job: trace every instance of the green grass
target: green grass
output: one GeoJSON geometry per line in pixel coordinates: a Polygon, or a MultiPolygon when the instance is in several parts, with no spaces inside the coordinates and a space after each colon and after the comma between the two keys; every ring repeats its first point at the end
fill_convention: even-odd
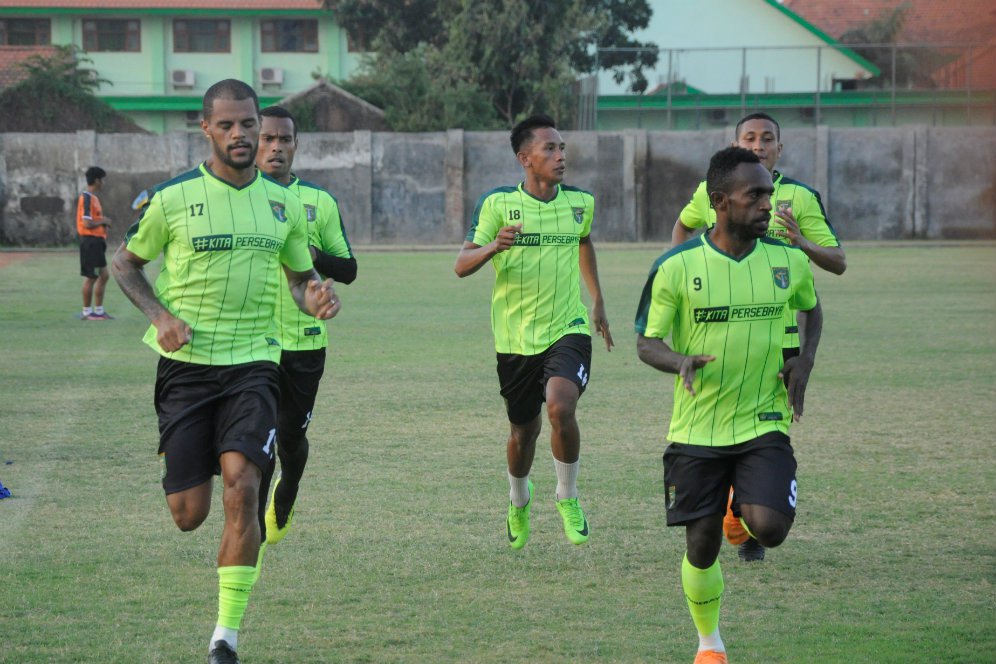
{"type": "MultiPolygon", "coordinates": [[[[240,649],[247,664],[282,662],[690,662],[697,644],[678,581],[684,533],[664,527],[660,459],[671,402],[671,378],[643,366],[635,357],[632,317],[647,271],[659,251],[601,247],[600,268],[617,347],[610,355],[596,342],[592,381],[579,410],[583,439],[580,487],[593,532],[588,546],[574,547],[564,539],[553,502],[554,472],[545,445],[537,456],[532,538],[524,551],[512,552],[504,539],[506,423],[497,388],[488,318],[489,270],[461,281],[450,270],[456,252],[361,253],[359,281],[340,290],[346,307],[331,324],[332,348],[311,431],[312,454],[290,536],[270,551],[241,632],[240,649]]],[[[996,463],[996,246],[852,246],[844,277],[817,276],[826,316],[824,339],[802,422],[792,430],[799,460],[800,510],[790,539],[762,564],[740,565],[731,546],[721,552],[726,584],[721,627],[733,662],[993,662],[996,649],[996,463]]],[[[108,292],[112,322],[78,322],[77,257],[68,253],[40,253],[0,269],[0,461],[0,479],[15,495],[0,502],[0,662],[202,662],[216,612],[215,556],[221,527],[220,497],[206,524],[193,533],[180,533],[172,523],[160,488],[152,394],[156,355],[139,341],[147,323],[112,284],[108,292]]]]}

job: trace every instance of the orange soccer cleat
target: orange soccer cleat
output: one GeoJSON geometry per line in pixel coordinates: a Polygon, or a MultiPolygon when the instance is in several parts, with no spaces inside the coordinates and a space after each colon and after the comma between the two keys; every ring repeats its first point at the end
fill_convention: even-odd
{"type": "Polygon", "coordinates": [[[693,664],[728,664],[727,656],[725,651],[707,650],[702,650],[697,653],[693,664]]]}
{"type": "Polygon", "coordinates": [[[733,488],[731,487],[728,500],[728,508],[723,520],[723,529],[724,535],[729,543],[733,545],[739,545],[748,540],[750,536],[738,517],[734,515],[732,510],[733,488]]]}

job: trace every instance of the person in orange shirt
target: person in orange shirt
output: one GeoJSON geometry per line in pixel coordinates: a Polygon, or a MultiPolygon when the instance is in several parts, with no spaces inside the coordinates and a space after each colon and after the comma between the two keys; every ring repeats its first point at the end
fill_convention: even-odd
{"type": "Polygon", "coordinates": [[[107,231],[111,221],[103,216],[101,204],[96,194],[101,190],[106,173],[102,168],[94,166],[86,169],[85,176],[87,184],[86,190],[80,194],[77,202],[76,221],[80,242],[80,251],[81,273],[83,280],[82,292],[83,308],[80,316],[81,320],[109,320],[113,318],[104,310],[103,303],[105,288],[109,276],[105,254],[107,231]]]}

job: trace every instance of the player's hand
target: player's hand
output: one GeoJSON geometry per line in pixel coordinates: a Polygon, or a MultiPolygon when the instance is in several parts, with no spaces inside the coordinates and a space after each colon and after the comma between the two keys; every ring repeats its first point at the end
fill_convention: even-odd
{"type": "Polygon", "coordinates": [[[309,280],[305,292],[305,304],[309,312],[318,319],[325,320],[333,318],[340,311],[342,304],[334,288],[332,279],[326,279],[323,283],[316,280],[309,280]]]}
{"type": "Polygon", "coordinates": [[[703,367],[710,362],[716,360],[715,356],[709,355],[692,355],[690,356],[685,356],[680,365],[679,372],[684,388],[693,396],[697,396],[693,386],[697,370],[703,367]]]}
{"type": "Polygon", "coordinates": [[[192,330],[188,324],[169,313],[167,311],[152,321],[157,331],[157,344],[165,351],[171,353],[177,351],[192,340],[192,330]]]}
{"type": "Polygon", "coordinates": [[[513,246],[517,237],[522,229],[522,223],[515,225],[502,227],[499,231],[498,234],[493,242],[495,246],[496,254],[507,250],[513,246]]]}
{"type": "Polygon", "coordinates": [[[606,344],[607,351],[610,352],[614,344],[605,312],[604,304],[600,302],[593,303],[591,321],[592,326],[604,340],[606,344]]]}
{"type": "Polygon", "coordinates": [[[799,225],[792,213],[791,207],[774,210],[774,214],[779,220],[783,227],[774,231],[775,235],[783,239],[793,246],[799,246],[803,239],[799,225]]]}
{"type": "Polygon", "coordinates": [[[800,355],[787,360],[778,375],[779,379],[784,380],[788,377],[787,384],[788,402],[793,411],[793,422],[799,422],[803,413],[805,393],[813,366],[813,362],[810,358],[800,355]]]}

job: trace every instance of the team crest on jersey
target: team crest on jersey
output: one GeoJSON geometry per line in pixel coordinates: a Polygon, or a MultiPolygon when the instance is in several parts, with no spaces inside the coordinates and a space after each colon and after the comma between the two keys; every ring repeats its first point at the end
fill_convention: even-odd
{"type": "Polygon", "coordinates": [[[287,221],[285,206],[281,203],[271,200],[269,202],[274,216],[277,221],[284,223],[287,221]]]}
{"type": "Polygon", "coordinates": [[[580,224],[583,222],[583,218],[585,209],[576,207],[572,209],[575,223],[580,224]]]}
{"type": "Polygon", "coordinates": [[[316,210],[316,206],[304,204],[304,208],[306,213],[306,218],[307,222],[315,222],[317,217],[316,210]]]}
{"type": "Polygon", "coordinates": [[[790,199],[788,200],[777,200],[775,207],[776,211],[785,213],[792,209],[792,200],[790,199]]]}
{"type": "Polygon", "coordinates": [[[788,268],[786,267],[775,267],[771,268],[774,281],[779,288],[786,289],[788,288],[790,282],[788,268]]]}

